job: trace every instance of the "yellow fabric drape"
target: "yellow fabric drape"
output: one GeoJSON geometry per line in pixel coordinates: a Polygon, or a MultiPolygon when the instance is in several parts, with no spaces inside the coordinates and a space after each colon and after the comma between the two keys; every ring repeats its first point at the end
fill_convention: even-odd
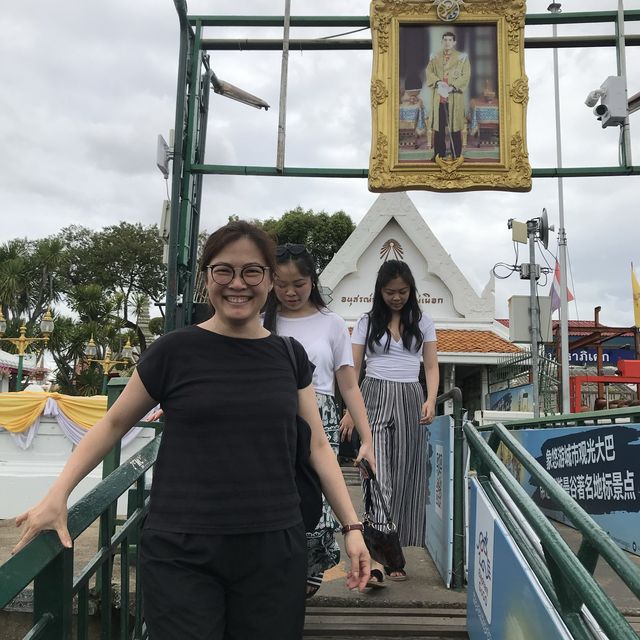
{"type": "Polygon", "coordinates": [[[88,429],[104,416],[107,410],[107,395],[99,395],[87,397],[58,394],[48,394],[52,397],[57,400],[59,408],[71,421],[84,428],[88,429]]]}
{"type": "Polygon", "coordinates": [[[17,392],[0,393],[0,426],[13,433],[19,433],[29,428],[42,413],[49,398],[55,399],[60,410],[73,422],[83,428],[88,429],[94,424],[107,412],[107,397],[102,395],[89,397],[71,396],[55,393],[25,391],[17,392]]]}

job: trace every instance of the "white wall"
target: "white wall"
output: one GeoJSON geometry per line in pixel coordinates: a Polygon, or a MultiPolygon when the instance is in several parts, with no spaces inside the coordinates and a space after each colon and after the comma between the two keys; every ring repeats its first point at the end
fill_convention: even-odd
{"type": "MultiPolygon", "coordinates": [[[[24,450],[18,447],[10,433],[6,430],[0,431],[0,519],[14,518],[41,499],[60,473],[73,448],[73,443],[62,433],[54,417],[41,417],[40,428],[30,448],[24,450]]],[[[78,486],[70,496],[69,507],[76,502],[102,480],[102,466],[100,463],[78,486]]],[[[142,430],[139,436],[122,450],[121,458],[123,462],[151,441],[155,434],[155,430],[148,428],[142,430]]],[[[126,495],[118,502],[118,515],[125,515],[127,506],[126,495]]]]}

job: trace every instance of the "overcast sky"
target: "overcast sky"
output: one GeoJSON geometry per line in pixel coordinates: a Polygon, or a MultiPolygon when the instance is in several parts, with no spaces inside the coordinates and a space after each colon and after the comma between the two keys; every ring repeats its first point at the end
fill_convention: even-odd
{"type": "MultiPolygon", "coordinates": [[[[174,123],[179,33],[177,16],[172,0],[111,0],[100,2],[22,0],[4,4],[0,16],[0,127],[2,146],[0,157],[0,243],[16,237],[42,238],[74,223],[97,229],[124,220],[146,224],[158,223],[166,185],[155,165],[156,135],[167,136],[174,123]]],[[[602,305],[601,322],[622,327],[633,323],[629,262],[634,261],[640,274],[639,177],[564,179],[565,218],[575,302],[570,308],[571,319],[592,320],[594,306],[602,305]]],[[[371,51],[294,53],[290,54],[286,165],[290,166],[366,168],[371,135],[369,97],[371,51]]],[[[495,263],[516,261],[507,219],[527,220],[547,209],[551,224],[558,224],[558,189],[554,179],[535,179],[530,193],[473,192],[463,194],[410,192],[410,198],[476,290],[481,292],[495,263]]],[[[211,66],[219,77],[263,98],[274,107],[265,113],[212,94],[208,126],[207,159],[209,163],[275,166],[280,66],[280,52],[212,52],[211,66]]],[[[324,179],[229,177],[206,177],[201,226],[211,231],[235,214],[249,218],[276,217],[297,206],[330,212],[343,209],[358,223],[375,200],[364,179],[324,179]]],[[[583,99],[608,76],[617,74],[614,48],[559,50],[564,167],[618,165],[618,127],[602,129],[583,99]]],[[[525,57],[530,93],[528,112],[528,148],[532,168],[556,167],[552,50],[527,50],[525,57]]],[[[189,14],[282,14],[285,0],[189,1],[189,14]]],[[[292,15],[367,15],[370,3],[362,0],[307,2],[292,0],[292,15]]],[[[507,317],[507,298],[528,293],[529,283],[514,275],[495,284],[497,317],[507,317]]],[[[640,91],[640,50],[628,46],[626,53],[629,95],[640,91]]],[[[563,11],[616,10],[618,0],[566,0],[563,11]]],[[[250,29],[222,30],[208,30],[207,37],[281,37],[281,30],[250,29]]],[[[559,27],[560,35],[613,33],[613,24],[559,27]]],[[[631,115],[633,161],[640,165],[640,114],[631,115]]],[[[325,36],[345,30],[322,31],[292,29],[291,37],[325,36]]],[[[528,13],[545,13],[548,0],[529,0],[528,13]]],[[[556,235],[552,232],[547,259],[552,266],[557,249],[556,235]]],[[[527,28],[527,36],[552,35],[550,27],[527,28]]],[[[640,33],[640,23],[626,23],[627,33],[640,33]]],[[[521,245],[518,264],[528,261],[528,249],[521,245]]],[[[625,9],[640,9],[640,0],[626,0],[625,9]]],[[[368,29],[352,37],[371,37],[368,29]]]]}

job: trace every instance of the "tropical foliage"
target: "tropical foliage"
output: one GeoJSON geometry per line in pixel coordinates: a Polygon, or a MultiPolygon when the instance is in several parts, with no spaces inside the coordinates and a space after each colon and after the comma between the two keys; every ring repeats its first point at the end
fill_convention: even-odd
{"type": "MultiPolygon", "coordinates": [[[[164,294],[165,268],[162,262],[162,244],[155,226],[144,227],[123,222],[96,232],[80,226],[72,226],[51,237],[37,240],[15,239],[0,246],[0,307],[7,322],[7,335],[17,336],[20,324],[25,324],[28,336],[39,335],[38,324],[49,307],[54,317],[55,327],[47,348],[55,362],[57,385],[65,393],[86,395],[99,392],[102,385],[102,370],[99,365],[87,363],[83,350],[92,336],[97,348],[96,359],[104,359],[107,347],[117,357],[128,338],[142,352],[146,347],[145,336],[137,321],[141,311],[151,302],[161,303],[164,294]]],[[[43,347],[41,343],[34,343],[29,351],[41,354],[43,347]]],[[[8,351],[14,350],[8,342],[2,342],[2,348],[8,351]]]]}
{"type": "MultiPolygon", "coordinates": [[[[104,360],[107,348],[115,359],[128,339],[140,354],[147,348],[147,335],[161,335],[163,328],[163,318],[153,318],[149,323],[149,334],[138,323],[140,316],[145,314],[149,305],[156,305],[162,314],[165,290],[166,268],[162,261],[163,247],[157,227],[124,222],[96,231],[80,226],[69,226],[53,236],[37,240],[15,239],[0,246],[0,308],[7,321],[7,336],[17,336],[21,325],[27,326],[27,336],[39,335],[39,323],[49,307],[56,325],[47,347],[55,363],[57,385],[63,393],[88,395],[100,392],[104,373],[98,363],[89,364],[85,355],[86,345],[92,337],[98,350],[93,359],[104,360]]],[[[298,207],[277,218],[254,222],[264,228],[280,243],[304,243],[315,256],[318,270],[322,270],[356,227],[344,211],[328,214],[298,207]]],[[[43,343],[33,343],[30,352],[42,355],[43,343]]],[[[203,246],[209,233],[202,231],[199,236],[199,250],[203,246]]],[[[0,344],[7,351],[14,350],[8,342],[0,344]]]]}

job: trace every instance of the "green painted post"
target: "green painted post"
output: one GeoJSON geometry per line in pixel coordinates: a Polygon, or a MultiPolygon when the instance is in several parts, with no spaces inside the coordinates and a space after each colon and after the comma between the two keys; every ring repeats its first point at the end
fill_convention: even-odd
{"type": "MultiPolygon", "coordinates": [[[[108,396],[107,407],[110,408],[115,402],[124,389],[130,378],[122,377],[113,378],[109,381],[107,376],[105,376],[104,392],[108,396]]],[[[102,478],[105,478],[120,466],[121,445],[119,440],[111,451],[105,457],[103,461],[102,478]]]]}
{"type": "MultiPolygon", "coordinates": [[[[121,443],[119,440],[105,457],[102,466],[102,478],[105,479],[120,466],[121,458],[121,443]]],[[[98,549],[109,543],[111,537],[115,532],[115,526],[117,503],[117,499],[108,510],[108,525],[100,528],[99,534],[98,549]]],[[[107,407],[110,408],[122,392],[129,378],[118,377],[113,379],[105,385],[104,391],[107,395],[107,407]]],[[[96,592],[100,593],[103,584],[102,577],[107,573],[111,573],[106,571],[101,566],[96,573],[96,592]]],[[[105,382],[108,378],[105,374],[105,382]]]]}
{"type": "MultiPolygon", "coordinates": [[[[73,593],[73,549],[63,549],[41,572],[36,575],[34,582],[34,605],[33,615],[34,623],[38,621],[43,617],[48,617],[49,621],[40,637],[44,640],[71,640],[73,593]]],[[[55,532],[50,532],[51,537],[57,539],[55,532]]]]}
{"type": "Polygon", "coordinates": [[[101,392],[101,395],[107,395],[107,388],[109,379],[107,373],[103,374],[103,380],[101,392]]]}
{"type": "Polygon", "coordinates": [[[23,365],[24,354],[19,354],[18,359],[18,365],[16,383],[16,391],[18,392],[22,390],[23,365]]]}

